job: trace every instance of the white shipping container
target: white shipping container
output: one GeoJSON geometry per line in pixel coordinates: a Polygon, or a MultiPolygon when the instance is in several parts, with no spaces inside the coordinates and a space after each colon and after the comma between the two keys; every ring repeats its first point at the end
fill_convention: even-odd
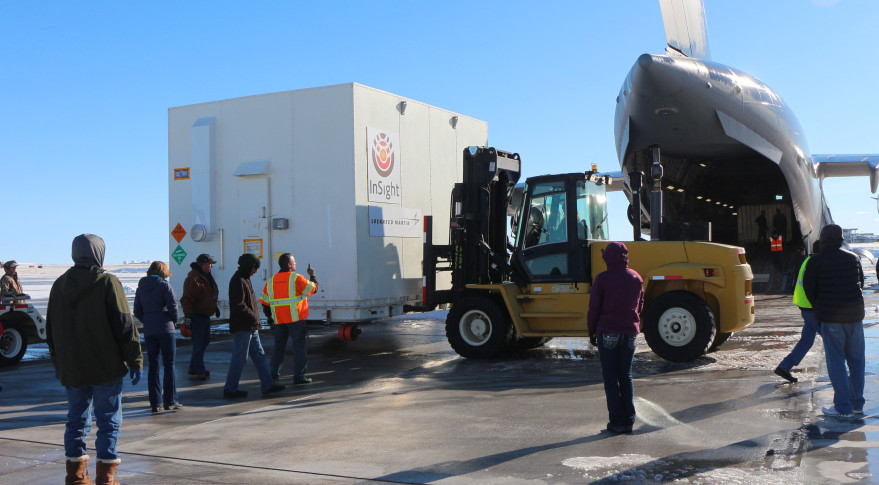
{"type": "MultiPolygon", "coordinates": [[[[228,283],[237,267],[237,258],[246,251],[259,255],[262,267],[251,279],[256,294],[278,269],[277,256],[288,251],[297,259],[297,272],[304,274],[309,263],[316,270],[320,291],[309,299],[310,319],[349,322],[400,314],[404,304],[420,301],[423,215],[434,215],[436,221],[449,221],[450,189],[461,180],[463,150],[470,145],[487,146],[487,123],[355,83],[350,83],[210,102],[169,109],[169,249],[172,285],[179,299],[191,264],[200,253],[210,253],[218,262],[212,271],[220,289],[220,309],[228,317],[228,283]]],[[[449,240],[447,224],[435,224],[434,240],[439,243],[449,240]]]]}

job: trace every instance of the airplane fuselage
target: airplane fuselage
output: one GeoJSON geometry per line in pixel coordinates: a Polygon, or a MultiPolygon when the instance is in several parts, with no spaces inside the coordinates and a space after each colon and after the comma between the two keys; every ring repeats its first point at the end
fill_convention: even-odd
{"type": "Polygon", "coordinates": [[[821,191],[821,186],[799,123],[793,113],[773,90],[754,77],[719,63],[684,57],[643,54],[628,73],[617,99],[615,122],[616,147],[623,174],[636,170],[650,174],[643,158],[635,155],[655,145],[660,147],[665,173],[662,185],[674,187],[666,192],[672,203],[663,213],[664,219],[711,222],[720,242],[743,244],[753,237],[753,230],[743,230],[753,222],[742,209],[768,206],[774,204],[788,207],[793,218],[784,239],[810,246],[823,225],[832,221],[821,191]]]}

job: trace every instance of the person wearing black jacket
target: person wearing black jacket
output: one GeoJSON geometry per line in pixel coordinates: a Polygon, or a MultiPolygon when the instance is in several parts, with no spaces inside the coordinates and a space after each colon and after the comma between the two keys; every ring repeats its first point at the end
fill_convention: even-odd
{"type": "Polygon", "coordinates": [[[260,321],[257,302],[250,279],[260,266],[260,261],[256,255],[245,253],[238,260],[238,268],[229,282],[229,296],[230,314],[229,327],[233,337],[233,349],[228,372],[223,392],[223,397],[229,399],[243,398],[247,396],[247,392],[238,389],[239,382],[248,354],[255,365],[261,384],[262,395],[283,391],[286,386],[275,384],[271,376],[267,359],[259,337],[260,321]]]}
{"type": "Polygon", "coordinates": [[[834,406],[822,408],[825,415],[847,417],[853,414],[863,414],[864,399],[865,347],[863,320],[865,315],[863,294],[864,276],[859,257],[853,253],[842,248],[843,236],[841,227],[832,223],[821,230],[819,241],[821,251],[810,258],[803,274],[803,287],[808,299],[812,304],[823,340],[829,377],[834,391],[834,406]]]}

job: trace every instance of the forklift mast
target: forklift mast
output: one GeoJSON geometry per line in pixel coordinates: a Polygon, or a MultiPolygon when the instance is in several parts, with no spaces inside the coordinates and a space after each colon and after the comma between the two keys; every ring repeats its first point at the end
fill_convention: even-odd
{"type": "Polygon", "coordinates": [[[432,244],[432,217],[426,215],[423,268],[423,309],[431,308],[442,303],[450,303],[460,296],[467,284],[498,283],[509,280],[509,265],[507,261],[507,215],[512,191],[521,174],[521,160],[519,155],[487,147],[470,147],[464,150],[462,183],[456,183],[452,192],[450,214],[450,240],[448,245],[432,244]],[[436,271],[452,271],[452,290],[436,290],[436,271]]]}

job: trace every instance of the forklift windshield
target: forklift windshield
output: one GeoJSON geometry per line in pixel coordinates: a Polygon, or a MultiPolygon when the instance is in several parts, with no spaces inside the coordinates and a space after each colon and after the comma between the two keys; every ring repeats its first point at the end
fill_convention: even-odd
{"type": "Polygon", "coordinates": [[[609,240],[609,230],[607,222],[608,215],[607,211],[606,186],[596,184],[586,180],[578,180],[576,188],[577,196],[578,238],[582,240],[590,239],[609,240]]]}

